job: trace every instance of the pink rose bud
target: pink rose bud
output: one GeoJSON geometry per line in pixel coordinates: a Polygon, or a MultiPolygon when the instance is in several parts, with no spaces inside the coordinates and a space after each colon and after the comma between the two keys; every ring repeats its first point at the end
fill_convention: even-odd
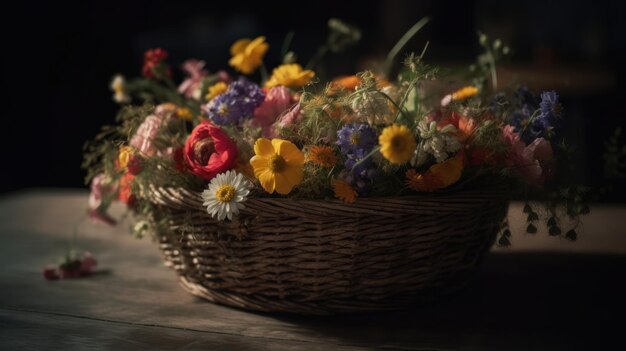
{"type": "Polygon", "coordinates": [[[43,272],[43,276],[48,280],[57,280],[60,278],[58,270],[57,271],[56,267],[50,266],[48,266],[44,268],[43,272]]]}
{"type": "Polygon", "coordinates": [[[85,253],[82,260],[81,259],[80,271],[83,273],[93,273],[94,270],[97,265],[97,263],[96,259],[92,256],[90,252],[85,252],[85,253]]]}

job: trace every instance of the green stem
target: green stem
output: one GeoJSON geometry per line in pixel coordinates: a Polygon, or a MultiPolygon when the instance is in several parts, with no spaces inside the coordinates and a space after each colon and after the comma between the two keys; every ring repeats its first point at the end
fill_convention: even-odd
{"type": "Polygon", "coordinates": [[[404,109],[398,104],[387,94],[379,90],[377,90],[378,93],[382,95],[396,107],[398,111],[398,113],[401,113],[405,116],[403,117],[409,118],[408,113],[409,112],[404,111],[404,109]]]}
{"type": "Polygon", "coordinates": [[[312,69],[317,66],[317,65],[326,54],[328,51],[328,47],[325,45],[321,45],[318,50],[314,56],[307,64],[305,68],[306,69],[312,69]]]}
{"type": "Polygon", "coordinates": [[[269,77],[267,69],[264,63],[262,63],[260,67],[261,81],[261,86],[264,86],[267,81],[269,77]]]}
{"type": "Polygon", "coordinates": [[[355,172],[353,171],[361,164],[380,150],[380,146],[377,146],[373,148],[373,150],[360,160],[354,164],[354,165],[351,170],[351,172],[355,172]]]}
{"type": "Polygon", "coordinates": [[[282,44],[280,54],[281,60],[285,60],[284,59],[288,51],[292,41],[295,34],[293,30],[288,32],[282,44]]]}
{"type": "Polygon", "coordinates": [[[492,83],[492,87],[494,91],[497,90],[498,82],[496,69],[496,65],[495,58],[492,51],[488,43],[485,46],[487,52],[487,56],[489,61],[490,71],[492,83]]]}
{"type": "Polygon", "coordinates": [[[428,23],[430,19],[428,17],[424,17],[410,28],[398,41],[390,51],[388,54],[384,64],[384,70],[386,77],[389,77],[396,57],[415,34],[416,34],[428,23]]]}
{"type": "MultiPolygon", "coordinates": [[[[399,105],[400,106],[404,106],[411,92],[415,87],[418,81],[419,80],[415,79],[413,80],[412,80],[409,87],[405,93],[399,105]]],[[[394,124],[402,114],[401,110],[399,110],[394,120],[394,124]]]]}

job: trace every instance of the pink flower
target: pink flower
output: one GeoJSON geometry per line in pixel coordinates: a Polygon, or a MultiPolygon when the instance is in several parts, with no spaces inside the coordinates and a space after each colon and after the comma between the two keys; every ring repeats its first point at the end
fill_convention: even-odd
{"type": "Polygon", "coordinates": [[[300,103],[298,103],[281,116],[275,126],[279,128],[284,128],[299,122],[302,117],[302,111],[300,103]]]}
{"type": "Polygon", "coordinates": [[[88,216],[92,221],[111,225],[115,225],[116,221],[106,213],[106,211],[109,205],[114,198],[117,191],[117,187],[115,183],[110,182],[104,174],[97,174],[92,180],[90,188],[92,189],[88,201],[88,216]]]}
{"type": "Polygon", "coordinates": [[[522,142],[518,133],[514,131],[514,126],[506,125],[503,129],[503,137],[511,147],[507,156],[507,163],[513,170],[518,175],[531,185],[540,186],[544,183],[544,181],[552,175],[552,169],[549,164],[553,157],[552,150],[549,142],[542,138],[535,139],[531,144],[527,146],[522,142]]]}
{"type": "Polygon", "coordinates": [[[531,184],[542,185],[544,181],[552,177],[554,173],[554,168],[552,163],[553,159],[553,151],[550,142],[545,139],[540,137],[535,140],[523,150],[523,157],[541,170],[538,176],[531,179],[532,180],[531,184]]]}
{"type": "Polygon", "coordinates": [[[208,76],[208,72],[203,69],[205,65],[205,61],[202,61],[194,59],[189,59],[182,64],[182,69],[188,76],[180,85],[178,89],[179,93],[183,94],[186,98],[192,98],[198,100],[200,99],[200,89],[202,85],[202,81],[204,77],[208,76]]]}
{"type": "Polygon", "coordinates": [[[262,128],[264,137],[272,137],[272,126],[280,116],[284,114],[287,109],[294,103],[289,89],[283,86],[277,86],[268,90],[264,102],[254,110],[254,117],[252,121],[253,125],[262,128]]]}
{"type": "Polygon", "coordinates": [[[529,145],[525,148],[524,153],[525,157],[534,159],[543,162],[549,162],[553,160],[553,151],[550,143],[545,139],[540,137],[536,139],[529,145]]]}
{"type": "Polygon", "coordinates": [[[162,118],[158,117],[155,115],[149,115],[144,121],[138,128],[135,134],[130,141],[130,145],[134,147],[147,156],[152,156],[156,153],[156,149],[153,147],[152,142],[156,136],[162,123],[162,118]]]}
{"type": "Polygon", "coordinates": [[[218,77],[218,81],[219,80],[223,82],[228,83],[232,82],[232,78],[227,71],[221,70],[216,73],[218,77]]]}

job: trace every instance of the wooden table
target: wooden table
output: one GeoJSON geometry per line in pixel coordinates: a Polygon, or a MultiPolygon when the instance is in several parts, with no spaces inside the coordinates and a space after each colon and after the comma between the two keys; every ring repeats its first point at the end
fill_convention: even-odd
{"type": "MultiPolygon", "coordinates": [[[[130,236],[125,226],[108,227],[83,221],[78,227],[80,248],[91,251],[109,273],[76,280],[47,281],[42,278],[42,267],[64,254],[72,228],[84,211],[88,193],[81,191],[39,189],[7,195],[0,198],[0,254],[0,349],[14,350],[23,349],[116,349],[301,350],[353,350],[370,349],[397,350],[550,349],[601,349],[618,341],[623,344],[626,291],[623,283],[626,270],[626,207],[596,206],[585,222],[585,231],[576,243],[547,237],[543,232],[535,235],[514,233],[512,249],[495,248],[484,262],[473,283],[462,293],[434,304],[393,313],[326,317],[319,317],[250,313],[212,304],[191,296],[179,287],[174,272],[162,266],[156,245],[148,239],[138,240],[130,236]]],[[[520,226],[519,204],[513,204],[511,220],[513,227],[520,226]]]]}

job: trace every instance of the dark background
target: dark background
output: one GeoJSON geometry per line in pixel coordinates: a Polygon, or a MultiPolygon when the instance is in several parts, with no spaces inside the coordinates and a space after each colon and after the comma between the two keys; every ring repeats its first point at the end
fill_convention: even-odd
{"type": "MultiPolygon", "coordinates": [[[[288,30],[296,30],[292,48],[305,63],[325,39],[327,18],[338,17],[361,28],[364,40],[349,53],[330,57],[329,74],[352,74],[365,59],[383,57],[405,31],[422,16],[431,16],[432,22],[410,43],[408,50],[419,51],[428,39],[430,46],[426,59],[432,64],[467,65],[480,53],[475,34],[479,29],[493,38],[500,37],[513,48],[515,53],[507,69],[536,89],[555,89],[561,94],[566,110],[566,135],[579,146],[578,159],[581,180],[596,186],[603,185],[603,143],[617,126],[624,125],[626,34],[625,6],[621,1],[565,2],[525,1],[521,2],[483,1],[341,1],[285,2],[271,5],[267,2],[167,1],[76,1],[52,2],[23,1],[11,8],[3,5],[3,121],[2,160],[0,193],[28,187],[83,187],[84,171],[80,169],[83,143],[94,136],[103,124],[112,123],[117,108],[109,90],[110,77],[119,72],[128,77],[139,76],[144,50],[161,46],[170,52],[169,62],[174,68],[191,56],[205,60],[209,69],[227,68],[229,46],[238,38],[265,35],[271,46],[267,59],[270,67],[277,62],[280,45],[288,30]]],[[[601,198],[608,201],[624,201],[624,186],[601,198]]]]}

